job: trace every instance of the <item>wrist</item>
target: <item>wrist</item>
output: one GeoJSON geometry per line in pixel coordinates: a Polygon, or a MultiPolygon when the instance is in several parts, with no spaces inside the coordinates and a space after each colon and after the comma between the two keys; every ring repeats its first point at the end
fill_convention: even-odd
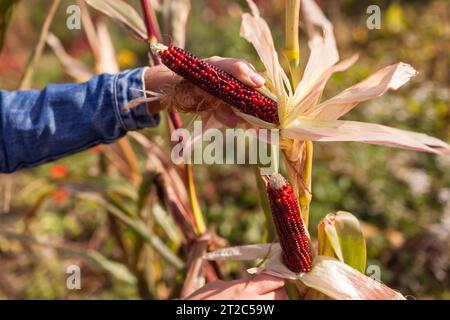
{"type": "MultiPolygon", "coordinates": [[[[143,74],[143,85],[145,90],[148,91],[158,92],[158,93],[162,92],[165,86],[176,84],[181,78],[174,73],[163,65],[159,65],[146,68],[143,74]]],[[[158,101],[148,102],[148,109],[151,114],[155,114],[159,112],[166,107],[161,105],[158,101]]]]}

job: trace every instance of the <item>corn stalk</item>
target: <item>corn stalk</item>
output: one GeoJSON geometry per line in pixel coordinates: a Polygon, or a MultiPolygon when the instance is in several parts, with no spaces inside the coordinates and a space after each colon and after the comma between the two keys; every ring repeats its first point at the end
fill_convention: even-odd
{"type": "Polygon", "coordinates": [[[290,71],[292,82],[295,88],[300,81],[300,70],[299,66],[300,60],[299,35],[299,24],[300,4],[300,0],[286,0],[285,9],[285,49],[284,53],[289,63],[290,71]]]}
{"type": "MultiPolygon", "coordinates": [[[[195,226],[195,230],[197,237],[193,246],[190,248],[189,259],[186,267],[185,280],[181,289],[181,296],[187,296],[198,287],[199,283],[203,277],[205,271],[210,270],[213,272],[207,272],[206,276],[211,280],[217,279],[220,276],[217,265],[213,262],[204,262],[202,256],[206,252],[208,245],[208,241],[202,238],[206,235],[207,227],[199,203],[196,191],[193,167],[191,164],[184,164],[182,170],[185,180],[186,188],[187,188],[195,226]]],[[[149,47],[156,42],[161,42],[162,40],[153,10],[152,11],[148,0],[141,0],[141,5],[145,20],[145,23],[148,35],[147,40],[149,47]]],[[[172,130],[182,128],[183,124],[178,113],[174,108],[170,108],[168,112],[168,117],[170,121],[169,126],[169,133],[172,130]]],[[[153,64],[157,65],[161,63],[159,57],[149,49],[153,64]]]]}
{"type": "MultiPolygon", "coordinates": [[[[206,225],[199,204],[196,192],[192,165],[188,164],[185,164],[185,172],[187,180],[187,184],[189,195],[197,232],[200,235],[206,231],[206,225]]],[[[155,18],[153,10],[152,11],[148,0],[142,0],[140,1],[144,17],[144,19],[147,30],[148,36],[147,40],[149,45],[162,40],[160,34],[158,25],[155,18]]],[[[178,113],[173,107],[169,112],[169,117],[171,121],[173,128],[176,129],[182,128],[182,123],[178,113]]],[[[150,54],[152,58],[153,64],[157,65],[160,64],[159,57],[150,50],[150,54]]]]}
{"type": "MultiPolygon", "coordinates": [[[[292,84],[295,88],[300,81],[301,77],[300,62],[299,31],[300,0],[286,0],[285,11],[285,55],[288,60],[292,84]]],[[[304,154],[303,159],[304,159],[303,168],[301,174],[303,182],[303,187],[299,192],[299,203],[304,221],[305,225],[308,226],[309,222],[309,209],[312,198],[311,187],[312,171],[313,149],[313,143],[310,141],[305,141],[303,150],[304,154]]]]}

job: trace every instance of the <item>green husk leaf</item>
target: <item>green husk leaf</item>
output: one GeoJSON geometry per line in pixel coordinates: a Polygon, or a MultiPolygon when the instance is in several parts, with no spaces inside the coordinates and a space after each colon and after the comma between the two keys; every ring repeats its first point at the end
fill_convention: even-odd
{"type": "Polygon", "coordinates": [[[361,226],[356,218],[350,212],[338,211],[340,212],[328,214],[320,223],[318,229],[319,251],[319,255],[329,256],[333,256],[350,266],[363,273],[365,273],[366,263],[366,245],[361,226]]]}

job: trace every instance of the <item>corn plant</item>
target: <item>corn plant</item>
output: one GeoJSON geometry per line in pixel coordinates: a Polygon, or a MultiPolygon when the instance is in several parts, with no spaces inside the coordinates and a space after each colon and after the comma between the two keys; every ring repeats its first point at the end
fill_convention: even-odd
{"type": "MultiPolygon", "coordinates": [[[[112,187],[117,179],[111,176],[107,181],[109,191],[105,192],[90,191],[88,186],[81,192],[69,182],[68,176],[69,168],[59,164],[52,166],[52,184],[41,189],[36,201],[26,214],[24,231],[27,235],[0,230],[0,236],[21,241],[35,255],[39,256],[39,250],[31,250],[34,247],[47,247],[80,256],[87,262],[104,270],[114,278],[137,287],[142,298],[158,298],[154,284],[161,279],[160,273],[150,272],[151,269],[161,269],[159,259],[150,258],[158,255],[176,272],[184,268],[184,262],[174,253],[181,249],[183,254],[191,247],[196,247],[196,223],[193,218],[183,179],[163,153],[145,137],[136,133],[134,138],[148,154],[147,162],[143,169],[138,162],[136,154],[127,137],[114,144],[102,147],[99,152],[92,153],[100,157],[99,169],[107,178],[109,171],[118,171],[129,181],[117,189],[112,187]],[[39,210],[56,195],[61,200],[71,195],[102,208],[108,215],[110,232],[122,251],[122,262],[111,261],[96,250],[79,248],[72,250],[73,246],[69,243],[53,245],[34,239],[31,226],[39,210]],[[129,229],[133,232],[133,242],[127,244],[124,235],[129,229]],[[164,241],[160,239],[161,232],[169,239],[164,241]],[[103,167],[106,159],[107,166],[103,167]],[[68,179],[63,183],[62,178],[68,179]]],[[[83,28],[95,61],[95,67],[89,67],[68,54],[57,37],[50,33],[51,23],[58,7],[60,1],[54,1],[44,24],[37,47],[30,59],[29,65],[23,78],[21,89],[30,86],[34,71],[46,42],[53,50],[68,74],[79,82],[89,79],[93,74],[106,72],[113,73],[119,71],[114,48],[106,26],[102,21],[93,22],[84,1],[77,2],[81,9],[83,28]]],[[[217,277],[214,268],[210,267],[206,275],[211,281],[217,277]]],[[[194,279],[203,277],[202,267],[199,275],[193,274],[194,279]]],[[[9,185],[12,181],[9,177],[2,180],[9,185]]],[[[173,295],[177,296],[179,288],[175,285],[173,295]]],[[[190,292],[199,286],[196,282],[194,288],[185,288],[190,292]]],[[[177,31],[181,42],[181,32],[178,26],[177,31]]],[[[200,260],[206,248],[199,253],[200,260]]],[[[4,188],[10,193],[12,188],[4,188]]],[[[205,265],[215,265],[206,261],[205,265]]],[[[199,240],[202,245],[205,241],[199,240]]]]}
{"type": "Polygon", "coordinates": [[[365,245],[353,246],[347,244],[361,242],[361,233],[355,219],[343,219],[343,225],[351,224],[330,240],[321,232],[321,250],[327,247],[324,243],[329,240],[334,251],[321,251],[312,264],[309,255],[309,242],[305,237],[303,223],[308,226],[311,195],[312,141],[357,141],[365,143],[379,144],[438,154],[450,154],[450,146],[444,142],[429,136],[383,126],[357,122],[337,120],[355,107],[358,103],[381,95],[390,89],[397,89],[417,73],[409,64],[401,63],[385,67],[372,76],[327,101],[320,103],[320,97],[327,81],[333,73],[347,69],[357,60],[357,55],[340,62],[331,24],[312,0],[301,1],[310,40],[311,54],[302,77],[299,62],[298,36],[298,20],[300,1],[286,1],[286,56],[290,63],[290,79],[280,65],[268,25],[262,18],[255,4],[249,0],[250,14],[244,14],[240,35],[252,43],[266,68],[267,88],[275,99],[257,95],[249,96],[250,91],[229,75],[207,65],[193,55],[172,46],[153,45],[154,50],[168,67],[192,83],[230,104],[234,111],[243,121],[262,128],[272,129],[274,122],[281,131],[282,140],[279,147],[283,150],[286,166],[297,195],[300,209],[289,185],[280,178],[268,181],[268,192],[280,244],[249,247],[226,249],[207,255],[208,259],[234,259],[243,260],[269,257],[265,267],[256,268],[249,272],[266,272],[302,282],[304,286],[297,286],[303,298],[313,297],[317,290],[332,298],[404,298],[400,294],[380,284],[375,286],[372,280],[363,274],[364,268],[355,262],[365,261],[365,245]],[[275,193],[274,185],[281,185],[282,194],[275,193]],[[341,274],[342,281],[330,281],[332,273],[334,278],[341,274]],[[345,260],[343,255],[359,257],[352,261],[345,260]],[[315,32],[315,26],[322,28],[323,36],[315,32]],[[275,105],[278,113],[277,118],[272,111],[275,105]],[[356,230],[355,234],[351,234],[352,229],[356,230]]]}
{"type": "MultiPolygon", "coordinates": [[[[166,188],[171,186],[177,191],[175,195],[182,198],[182,194],[188,194],[189,206],[181,201],[171,202],[167,208],[175,217],[189,244],[188,264],[185,271],[186,277],[180,296],[187,296],[200,286],[205,276],[210,280],[218,279],[219,275],[214,263],[202,261],[202,256],[206,251],[210,237],[208,233],[197,197],[192,166],[186,165],[180,168],[180,174],[184,177],[184,181],[179,179],[173,185],[165,184],[166,188]],[[179,211],[186,212],[180,217],[179,211]]],[[[90,5],[126,25],[138,39],[152,43],[161,40],[160,29],[156,19],[154,10],[147,1],[141,1],[144,20],[140,19],[138,13],[129,5],[121,1],[86,1],[90,5]]],[[[172,23],[170,27],[176,31],[176,39],[181,46],[184,41],[184,36],[182,31],[187,19],[186,13],[190,7],[188,1],[171,2],[171,8],[166,14],[172,13],[172,23]]],[[[176,109],[169,109],[167,120],[169,121],[168,126],[170,130],[180,128],[182,124],[176,109]]],[[[153,54],[149,64],[159,64],[159,58],[153,54]]],[[[149,145],[145,140],[138,137],[138,141],[144,145],[149,145]]],[[[171,166],[165,160],[165,172],[171,166]]],[[[153,153],[156,148],[152,148],[153,153]]]]}
{"type": "MultiPolygon", "coordinates": [[[[377,97],[406,83],[416,72],[409,64],[399,63],[383,68],[368,78],[328,100],[320,102],[327,81],[334,73],[344,71],[357,61],[357,54],[340,62],[332,25],[313,0],[285,0],[285,39],[284,56],[287,62],[283,68],[273,41],[270,30],[253,1],[247,1],[251,12],[242,14],[241,36],[254,46],[265,68],[266,86],[257,90],[248,87],[227,73],[209,64],[183,49],[189,1],[183,0],[164,1],[160,8],[164,23],[162,32],[157,22],[156,1],[141,0],[142,17],[132,6],[121,0],[88,0],[77,2],[82,9],[83,24],[96,66],[87,66],[69,55],[55,36],[49,33],[50,24],[59,1],[54,1],[52,9],[44,25],[40,40],[23,81],[28,88],[45,39],[60,60],[68,74],[78,81],[86,80],[96,73],[118,71],[114,48],[103,20],[92,21],[85,3],[112,18],[149,48],[150,64],[162,63],[185,79],[162,94],[148,93],[151,100],[160,99],[162,103],[170,103],[168,112],[164,114],[169,131],[183,126],[178,111],[192,113],[206,121],[222,119],[229,126],[229,109],[239,120],[240,125],[281,130],[280,148],[283,155],[283,172],[288,179],[277,173],[271,176],[260,176],[259,168],[255,168],[257,183],[266,220],[266,243],[217,249],[225,243],[208,229],[201,210],[201,200],[197,196],[193,166],[172,163],[161,146],[140,133],[132,133],[115,145],[104,147],[98,155],[100,164],[108,163],[107,167],[99,166],[106,178],[80,185],[60,180],[68,176],[67,168],[55,166],[50,187],[42,188],[34,204],[26,213],[24,228],[27,235],[0,230],[1,236],[22,242],[33,254],[32,246],[78,256],[120,281],[137,287],[141,298],[160,298],[155,288],[163,282],[170,284],[170,292],[163,297],[186,297],[204,283],[221,277],[219,260],[258,260],[257,266],[247,270],[251,275],[263,272],[290,280],[288,285],[297,291],[295,296],[304,299],[405,299],[403,295],[366,275],[367,248],[361,225],[355,215],[342,211],[330,213],[317,226],[317,239],[311,238],[309,220],[312,188],[313,142],[351,141],[395,147],[438,154],[450,154],[450,147],[445,142],[425,135],[374,124],[339,119],[361,102],[377,97]],[[45,241],[32,234],[34,217],[47,200],[56,194],[59,199],[67,198],[67,193],[105,214],[102,221],[108,221],[108,231],[120,249],[120,259],[112,260],[100,253],[98,245],[82,248],[75,244],[45,241]],[[223,100],[200,109],[196,100],[190,106],[174,94],[190,95],[198,86],[205,96],[211,95],[223,100]],[[300,63],[299,30],[300,12],[309,38],[310,56],[304,69],[300,63]],[[119,177],[112,175],[109,171],[119,171],[119,177]]],[[[21,193],[31,195],[36,189],[29,188],[21,193]]]]}
{"type": "Polygon", "coordinates": [[[159,45],[153,45],[152,50],[160,56],[163,63],[173,71],[195,84],[209,93],[220,98],[242,112],[256,117],[267,122],[278,124],[277,102],[244,84],[229,74],[218,68],[211,65],[180,48],[172,46],[166,47],[159,45]]]}

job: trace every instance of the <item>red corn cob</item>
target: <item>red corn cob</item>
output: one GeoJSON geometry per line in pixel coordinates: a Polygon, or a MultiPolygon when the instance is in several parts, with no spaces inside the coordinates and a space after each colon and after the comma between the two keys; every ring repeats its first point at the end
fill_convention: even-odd
{"type": "Polygon", "coordinates": [[[241,82],[228,73],[200,59],[188,52],[180,48],[170,45],[167,47],[160,45],[155,45],[154,49],[159,55],[163,64],[179,75],[188,80],[207,92],[217,97],[235,107],[242,112],[256,117],[269,123],[279,124],[277,105],[275,101],[241,82]]]}
{"type": "Polygon", "coordinates": [[[267,186],[268,197],[270,202],[273,219],[275,224],[283,254],[283,258],[284,262],[291,271],[296,272],[309,272],[311,268],[310,245],[300,213],[299,207],[292,187],[281,174],[273,174],[270,179],[267,186]]]}

